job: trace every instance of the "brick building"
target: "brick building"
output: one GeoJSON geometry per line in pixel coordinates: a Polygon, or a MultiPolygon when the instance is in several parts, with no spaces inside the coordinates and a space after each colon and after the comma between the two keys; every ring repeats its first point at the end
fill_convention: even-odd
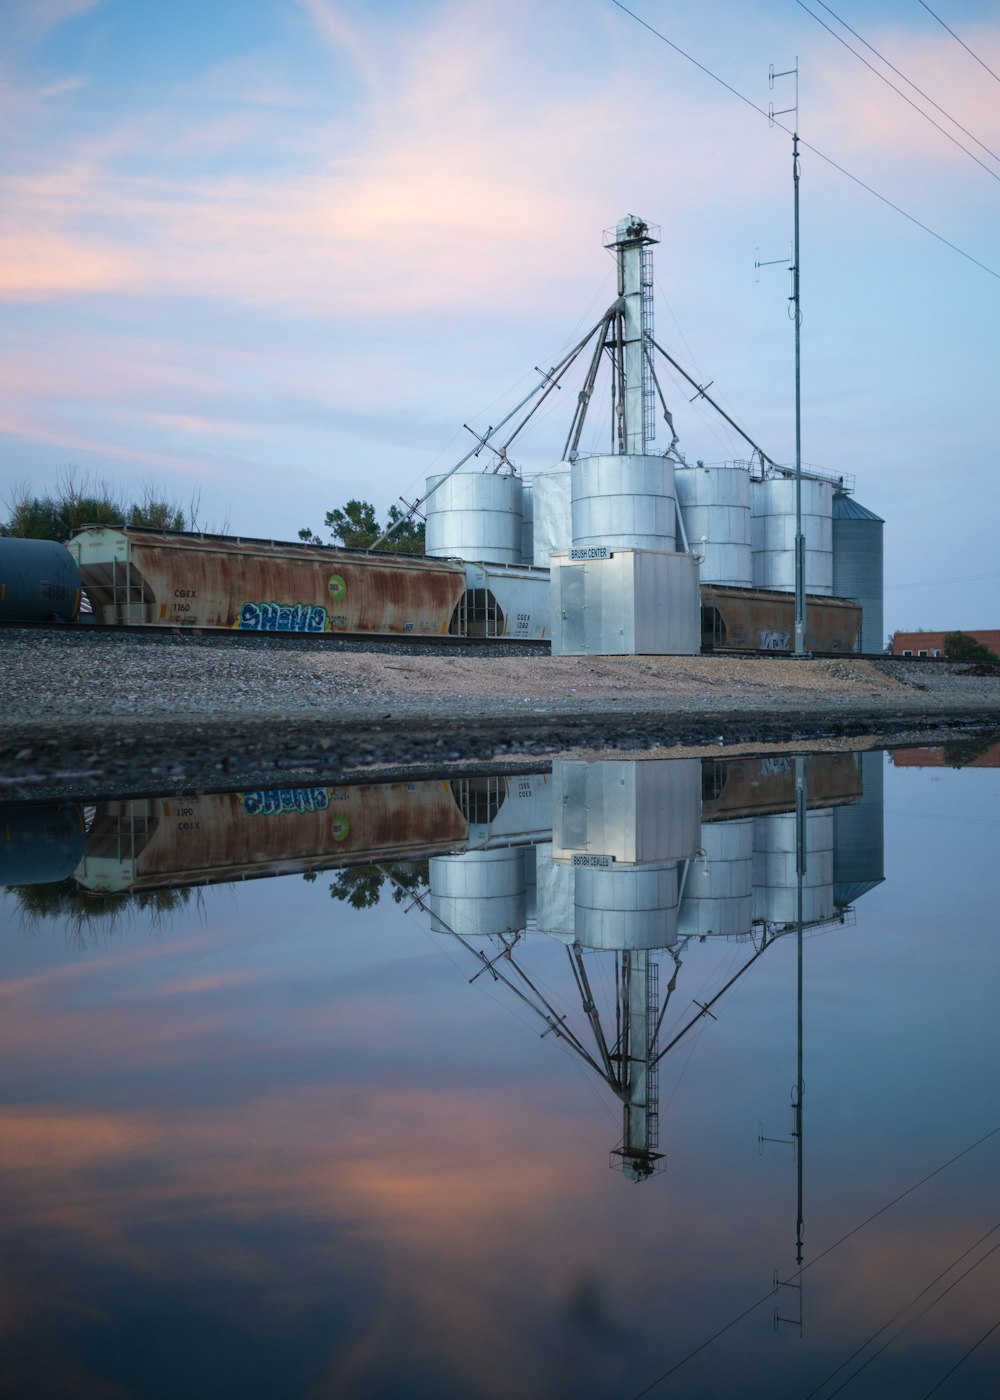
{"type": "MultiPolygon", "coordinates": [[[[944,656],[944,638],[948,632],[934,632],[928,631],[906,632],[896,631],[892,637],[892,654],[896,656],[944,656]]],[[[1000,630],[983,630],[979,631],[967,631],[966,635],[970,636],[986,645],[995,655],[1000,655],[1000,630]]],[[[948,629],[965,631],[967,629],[948,629]]]]}

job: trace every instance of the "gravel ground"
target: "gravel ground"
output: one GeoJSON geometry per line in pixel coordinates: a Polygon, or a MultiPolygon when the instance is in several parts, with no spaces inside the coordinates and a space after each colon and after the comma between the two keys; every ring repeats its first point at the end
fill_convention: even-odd
{"type": "Polygon", "coordinates": [[[503,655],[483,655],[471,648],[439,656],[420,645],[334,645],[302,639],[157,635],[148,639],[122,634],[4,629],[0,636],[0,796],[35,796],[61,784],[154,789],[156,783],[219,787],[264,775],[290,783],[296,775],[339,774],[377,764],[484,762],[611,747],[639,750],[698,744],[798,741],[850,734],[917,736],[955,726],[1000,727],[1000,668],[940,665],[898,660],[683,657],[554,658],[511,648],[503,655]]]}

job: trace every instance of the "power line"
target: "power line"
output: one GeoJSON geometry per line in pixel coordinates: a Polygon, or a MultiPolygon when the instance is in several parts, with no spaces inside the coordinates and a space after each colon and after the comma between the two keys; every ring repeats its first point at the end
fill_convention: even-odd
{"type": "MultiPolygon", "coordinates": [[[[982,166],[994,178],[1000,178],[996,173],[986,166],[965,147],[892,83],[839,35],[807,7],[802,0],[796,0],[800,7],[845,47],[877,77],[972,159],[982,166]]],[[[814,0],[835,20],[922,97],[995,160],[1000,161],[1000,157],[971,133],[870,44],[827,5],[821,0],[814,0]]]]}
{"type": "MultiPolygon", "coordinates": [[[[800,137],[799,144],[851,181],[920,229],[1000,282],[1000,273],[987,265],[912,215],[814,146],[800,137]]],[[[749,107],[788,135],[794,134],[790,129],[684,50],[619,0],[610,0],[614,5],[749,107]]]]}
{"type": "Polygon", "coordinates": [[[928,1400],[940,1387],[964,1362],[984,1342],[1000,1327],[1000,1319],[998,1319],[978,1341],[971,1347],[964,1354],[946,1374],[930,1391],[926,1392],[922,1400],[928,1400]]]}
{"type": "MultiPolygon", "coordinates": [[[[893,1207],[958,1161],[992,1138],[1000,1133],[1000,1124],[927,1174],[863,1220],[806,1263],[798,1273],[804,1273],[893,1207]]],[[[640,1400],[714,1342],[748,1316],[773,1296],[774,1287],[760,1297],[637,1393],[631,1400],[640,1400]]]]}
{"type": "Polygon", "coordinates": [[[960,44],[994,79],[1000,82],[1000,77],[936,14],[924,0],[919,0],[922,6],[960,44]]]}
{"type": "MultiPolygon", "coordinates": [[[[827,1395],[826,1400],[832,1400],[851,1384],[854,1379],[890,1347],[913,1325],[927,1314],[949,1293],[991,1257],[1000,1247],[999,1241],[959,1275],[918,1313],[875,1351],[833,1391],[827,1395]]],[[[955,1267],[999,1228],[1000,1224],[994,1226],[965,1251],[859,1347],[854,1353],[813,1390],[804,1400],[812,1400],[831,1380],[928,1292],[955,1267]]]]}

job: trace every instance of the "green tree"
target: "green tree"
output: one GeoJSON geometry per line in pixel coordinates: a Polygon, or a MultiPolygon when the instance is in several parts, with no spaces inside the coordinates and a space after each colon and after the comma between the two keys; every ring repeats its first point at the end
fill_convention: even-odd
{"type": "Polygon", "coordinates": [[[944,654],[946,658],[956,660],[974,660],[995,661],[1000,660],[986,645],[969,634],[959,631],[955,631],[945,634],[943,641],[944,654]]]}
{"type": "MultiPolygon", "coordinates": [[[[392,536],[379,547],[381,551],[398,554],[423,554],[425,542],[425,523],[406,516],[394,505],[390,507],[385,525],[379,525],[375,507],[370,502],[352,499],[343,507],[326,512],[324,524],[334,544],[347,548],[362,549],[370,547],[391,526],[398,525],[392,536]]],[[[324,544],[322,537],[308,528],[299,529],[299,538],[309,544],[324,544]]]]}
{"type": "Polygon", "coordinates": [[[428,861],[407,862],[399,861],[386,865],[364,865],[348,867],[338,872],[330,887],[331,897],[359,910],[376,906],[383,886],[387,879],[391,885],[393,901],[398,904],[403,902],[409,895],[425,886],[429,879],[428,861]]]}
{"type": "Polygon", "coordinates": [[[187,528],[185,513],[178,504],[162,497],[153,483],[147,483],[139,500],[130,502],[107,481],[99,480],[92,485],[86,475],[78,481],[74,471],[67,471],[60,479],[55,494],[34,495],[25,483],[15,487],[7,504],[9,515],[0,532],[13,537],[56,540],[64,543],[83,526],[93,524],[109,526],[140,525],[179,530],[187,528]]]}

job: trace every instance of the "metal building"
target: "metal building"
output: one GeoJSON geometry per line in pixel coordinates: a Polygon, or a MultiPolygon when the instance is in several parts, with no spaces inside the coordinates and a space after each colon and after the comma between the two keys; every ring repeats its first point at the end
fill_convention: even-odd
{"type": "Polygon", "coordinates": [[[862,606],[863,616],[859,648],[862,652],[881,652],[885,649],[886,639],[883,632],[883,520],[845,493],[837,492],[834,497],[832,509],[833,591],[836,596],[856,599],[862,606]]]}

